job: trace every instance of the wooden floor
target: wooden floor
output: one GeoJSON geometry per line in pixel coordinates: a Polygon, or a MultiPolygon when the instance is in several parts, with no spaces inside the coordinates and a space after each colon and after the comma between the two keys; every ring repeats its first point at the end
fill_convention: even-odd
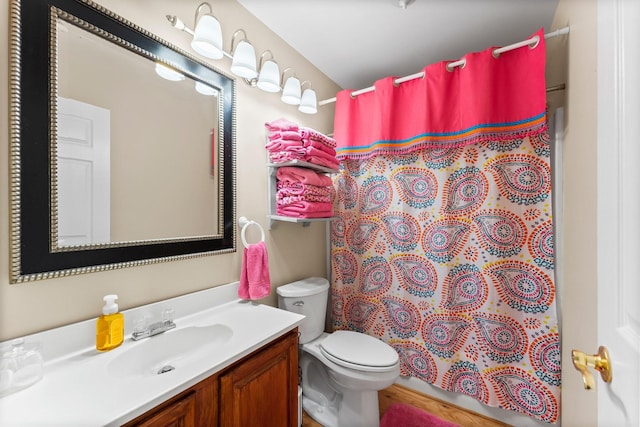
{"type": "MultiPolygon", "coordinates": [[[[379,392],[379,400],[380,416],[382,416],[390,404],[396,402],[402,402],[424,410],[433,414],[441,418],[457,424],[463,427],[510,427],[509,425],[482,415],[456,406],[443,401],[423,394],[397,384],[395,384],[390,387],[379,392]]],[[[303,417],[303,427],[323,427],[316,422],[304,412],[303,417]]]]}

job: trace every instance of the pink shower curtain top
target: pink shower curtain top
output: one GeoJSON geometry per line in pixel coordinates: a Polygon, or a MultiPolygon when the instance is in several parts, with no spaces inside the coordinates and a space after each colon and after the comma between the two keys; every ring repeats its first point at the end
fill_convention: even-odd
{"type": "Polygon", "coordinates": [[[546,129],[545,48],[543,28],[534,34],[540,38],[535,47],[522,47],[494,56],[493,48],[465,55],[466,65],[448,71],[448,60],[424,67],[424,77],[395,85],[395,77],[388,77],[375,82],[375,91],[352,97],[350,89],[338,92],[335,115],[334,136],[337,143],[337,159],[364,159],[376,154],[401,154],[427,147],[457,147],[484,141],[538,134],[546,129]]]}

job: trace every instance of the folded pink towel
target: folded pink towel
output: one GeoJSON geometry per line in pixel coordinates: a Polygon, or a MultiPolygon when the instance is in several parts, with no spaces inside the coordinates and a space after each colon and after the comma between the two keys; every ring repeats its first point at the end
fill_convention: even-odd
{"type": "Polygon", "coordinates": [[[276,176],[279,181],[296,182],[310,185],[323,186],[332,186],[332,181],[330,177],[326,175],[318,173],[312,170],[304,168],[291,166],[277,168],[278,170],[276,176]]]}
{"type": "Polygon", "coordinates": [[[306,216],[310,217],[309,215],[316,213],[329,214],[326,216],[332,216],[333,206],[331,202],[320,202],[298,201],[299,202],[294,202],[287,205],[278,205],[277,210],[282,213],[288,213],[289,216],[306,216]]]}
{"type": "Polygon", "coordinates": [[[316,156],[311,156],[307,155],[306,157],[305,155],[304,161],[329,168],[330,169],[337,170],[339,169],[339,165],[338,161],[323,158],[316,156]]]}
{"type": "Polygon", "coordinates": [[[328,153],[322,150],[316,148],[312,146],[307,146],[309,147],[305,147],[305,148],[308,158],[316,157],[324,159],[336,164],[338,164],[338,162],[335,156],[328,153]]]}
{"type": "Polygon", "coordinates": [[[299,129],[297,124],[282,118],[270,122],[265,123],[265,127],[270,131],[298,131],[299,129]]]}
{"type": "Polygon", "coordinates": [[[277,152],[269,153],[269,159],[271,163],[283,163],[295,160],[303,160],[307,154],[300,153],[293,151],[279,151],[277,152]]]}
{"type": "Polygon", "coordinates": [[[282,206],[284,209],[293,211],[302,212],[330,211],[332,211],[333,205],[329,202],[296,202],[286,206],[282,206]]]}
{"type": "Polygon", "coordinates": [[[273,131],[269,132],[268,136],[269,140],[275,140],[279,139],[288,140],[294,140],[301,141],[302,139],[301,134],[297,131],[288,131],[284,130],[286,131],[273,131]]]}
{"type": "Polygon", "coordinates": [[[304,139],[303,138],[302,143],[304,147],[313,147],[326,153],[334,157],[336,156],[336,150],[314,139],[304,139]]]}
{"type": "Polygon", "coordinates": [[[332,148],[336,148],[336,141],[332,138],[325,135],[311,128],[302,127],[298,129],[304,140],[305,139],[315,139],[327,145],[332,148]]]}
{"type": "Polygon", "coordinates": [[[296,195],[301,195],[305,194],[307,195],[328,196],[332,196],[333,188],[328,186],[318,186],[310,185],[299,183],[292,183],[284,181],[279,181],[276,183],[277,195],[283,194],[287,196],[296,195]]]}
{"type": "Polygon", "coordinates": [[[277,205],[284,206],[289,205],[293,203],[300,202],[312,202],[331,203],[332,201],[330,195],[325,196],[302,194],[304,195],[292,195],[288,196],[282,195],[277,195],[277,199],[276,201],[277,205]]]}
{"type": "Polygon", "coordinates": [[[302,142],[299,140],[286,140],[279,139],[273,140],[268,142],[264,147],[270,152],[275,152],[289,150],[299,150],[306,151],[307,149],[302,146],[302,142]]]}
{"type": "Polygon", "coordinates": [[[263,298],[270,294],[271,288],[267,251],[265,242],[261,241],[257,243],[248,245],[244,250],[241,270],[240,283],[238,291],[238,298],[249,300],[247,299],[255,300],[263,298]]]}

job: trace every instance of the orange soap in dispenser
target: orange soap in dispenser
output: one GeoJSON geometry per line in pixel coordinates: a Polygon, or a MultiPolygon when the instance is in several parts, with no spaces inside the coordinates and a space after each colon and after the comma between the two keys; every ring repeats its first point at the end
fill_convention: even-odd
{"type": "Polygon", "coordinates": [[[122,313],[118,312],[118,306],[114,301],[119,297],[116,295],[107,295],[102,299],[106,302],[102,309],[103,315],[97,318],[96,329],[96,349],[99,351],[109,351],[121,345],[124,339],[124,317],[122,313]]]}

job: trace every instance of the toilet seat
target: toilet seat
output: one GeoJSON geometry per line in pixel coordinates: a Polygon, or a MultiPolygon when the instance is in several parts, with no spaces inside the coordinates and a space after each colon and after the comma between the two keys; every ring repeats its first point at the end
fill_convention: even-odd
{"type": "Polygon", "coordinates": [[[322,354],[332,362],[344,367],[362,371],[375,372],[385,372],[390,371],[396,368],[399,362],[398,356],[395,350],[387,344],[373,337],[361,333],[350,331],[336,331],[325,338],[319,345],[322,354]]]}

